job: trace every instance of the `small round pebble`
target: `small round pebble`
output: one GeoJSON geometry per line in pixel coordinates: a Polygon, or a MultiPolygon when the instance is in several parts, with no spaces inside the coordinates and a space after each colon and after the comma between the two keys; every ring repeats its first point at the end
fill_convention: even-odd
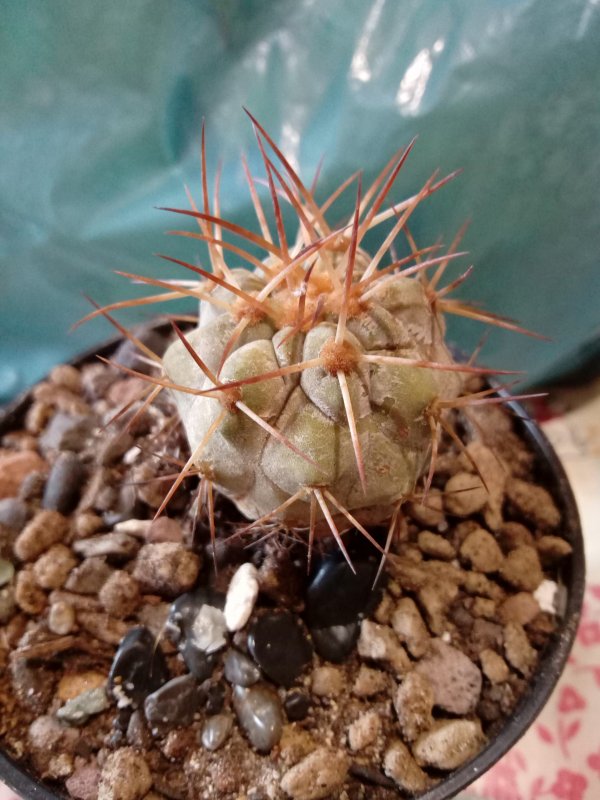
{"type": "Polygon", "coordinates": [[[192,675],[189,674],[173,678],[147,697],[144,702],[144,713],[152,729],[156,728],[159,732],[165,727],[186,726],[191,724],[204,699],[203,693],[196,679],[192,675]]]}
{"type": "Polygon", "coordinates": [[[261,616],[251,626],[248,637],[248,646],[252,656],[265,674],[278,685],[288,687],[296,680],[311,661],[313,652],[312,646],[298,619],[286,610],[281,612],[270,612],[261,616]]]}
{"type": "Polygon", "coordinates": [[[43,590],[39,587],[35,578],[33,572],[30,568],[20,570],[17,575],[15,585],[15,600],[20,609],[26,613],[32,615],[38,615],[44,610],[47,604],[47,597],[43,590]]]}
{"type": "Polygon", "coordinates": [[[482,669],[484,674],[492,684],[505,682],[510,677],[510,671],[504,659],[497,653],[493,650],[488,648],[480,652],[479,656],[482,669]]]}
{"type": "Polygon", "coordinates": [[[344,752],[321,746],[285,773],[281,781],[281,789],[294,800],[322,800],[332,795],[344,785],[348,772],[349,760],[344,752]]]}
{"type": "Polygon", "coordinates": [[[284,723],[281,703],[277,694],[270,688],[264,685],[256,685],[248,688],[236,686],[233,693],[233,704],[239,722],[251,743],[259,753],[267,753],[278,743],[281,737],[284,723]]]}
{"type": "Polygon", "coordinates": [[[17,538],[14,545],[15,556],[22,561],[32,561],[36,559],[52,545],[63,540],[68,532],[68,521],[63,515],[56,511],[43,510],[38,512],[26,526],[17,538]]]}
{"type": "Polygon", "coordinates": [[[361,714],[348,728],[347,736],[350,749],[355,752],[361,751],[370,745],[376,742],[381,730],[381,720],[380,716],[376,711],[372,710],[361,714]]]}
{"type": "Polygon", "coordinates": [[[451,514],[458,516],[465,517],[482,510],[488,501],[488,494],[480,479],[477,475],[466,472],[459,472],[451,477],[446,483],[444,491],[444,504],[447,511],[451,514]]]}
{"type": "Polygon", "coordinates": [[[396,738],[388,748],[384,757],[384,766],[385,774],[392,778],[400,789],[412,795],[423,791],[427,788],[429,781],[427,774],[420,768],[404,743],[396,738]]]}
{"type": "Polygon", "coordinates": [[[251,686],[259,681],[261,676],[260,670],[252,660],[237,650],[233,649],[228,652],[225,659],[224,668],[224,676],[232,684],[246,687],[251,686]]]}
{"type": "Polygon", "coordinates": [[[44,553],[39,557],[33,565],[33,573],[39,586],[48,590],[61,588],[64,584],[70,572],[75,566],[77,562],[70,549],[66,545],[58,543],[52,546],[44,553]]]}
{"type": "Polygon", "coordinates": [[[523,545],[510,551],[503,562],[500,572],[501,576],[510,584],[516,588],[525,591],[534,592],[540,584],[544,578],[538,554],[534,547],[523,545]]]}
{"type": "Polygon", "coordinates": [[[418,545],[423,554],[444,560],[452,560],[456,555],[455,550],[451,542],[443,536],[434,533],[430,531],[425,530],[418,533],[418,545]]]}
{"type": "Polygon", "coordinates": [[[246,562],[239,567],[231,579],[227,592],[224,612],[227,627],[230,632],[235,632],[240,630],[245,626],[249,619],[255,604],[259,589],[258,573],[255,566],[251,562],[246,562]]]}
{"type": "Polygon", "coordinates": [[[427,679],[433,690],[435,705],[453,714],[462,715],[472,713],[475,709],[480,696],[482,685],[482,677],[479,668],[460,650],[438,639],[432,642],[431,650],[415,667],[416,672],[427,679]]]}
{"type": "Polygon", "coordinates": [[[138,705],[150,694],[168,680],[169,675],[166,663],[161,649],[157,647],[155,638],[146,627],[132,627],[121,641],[113,660],[108,680],[109,689],[115,696],[119,706],[138,705]]]}
{"type": "Polygon", "coordinates": [[[130,616],[139,606],[141,599],[139,584],[129,573],[123,570],[115,570],[102,586],[98,594],[98,599],[105,610],[110,614],[119,618],[130,616]]]}
{"type": "Polygon", "coordinates": [[[216,751],[224,745],[232,729],[233,723],[233,718],[228,714],[217,714],[209,718],[204,725],[201,736],[201,743],[209,751],[216,751]]]}
{"type": "Polygon", "coordinates": [[[109,753],[103,765],[98,790],[98,800],[141,800],[149,791],[152,785],[152,776],[148,765],[143,756],[130,747],[125,747],[109,753]]]}
{"type": "Polygon", "coordinates": [[[460,548],[460,555],[463,560],[471,564],[475,570],[485,573],[492,573],[498,570],[504,561],[504,557],[501,548],[492,534],[482,528],[477,528],[467,535],[460,548]]]}
{"type": "Polygon", "coordinates": [[[485,742],[485,738],[479,720],[463,720],[440,720],[428,731],[420,736],[413,746],[413,754],[417,763],[422,766],[445,770],[455,769],[475,755],[485,742]]]}
{"type": "Polygon", "coordinates": [[[52,466],[44,491],[42,502],[43,508],[57,511],[64,514],[70,513],[78,503],[83,482],[85,478],[85,469],[80,459],[75,453],[67,451],[60,454],[52,466]]]}
{"type": "Polygon", "coordinates": [[[284,708],[289,721],[303,721],[307,716],[311,706],[310,698],[306,693],[296,690],[288,693],[285,698],[284,703],[284,708]]]}
{"type": "Polygon", "coordinates": [[[50,607],[48,615],[48,626],[51,631],[58,635],[66,635],[73,631],[76,625],[76,615],[73,606],[64,601],[58,601],[53,603],[50,607]]]}
{"type": "Polygon", "coordinates": [[[336,667],[326,665],[317,668],[313,671],[311,679],[311,690],[313,694],[319,697],[334,697],[342,693],[345,686],[345,680],[343,671],[336,667]]]}
{"type": "Polygon", "coordinates": [[[173,542],[163,542],[144,545],[139,552],[134,567],[133,576],[140,584],[144,591],[157,594],[169,598],[175,597],[189,590],[194,584],[198,575],[201,564],[199,556],[181,545],[173,542]]]}
{"type": "Polygon", "coordinates": [[[432,726],[433,722],[432,712],[435,699],[433,687],[426,677],[413,670],[407,675],[398,688],[394,697],[394,705],[398,718],[400,729],[406,741],[411,742],[432,726]]]}

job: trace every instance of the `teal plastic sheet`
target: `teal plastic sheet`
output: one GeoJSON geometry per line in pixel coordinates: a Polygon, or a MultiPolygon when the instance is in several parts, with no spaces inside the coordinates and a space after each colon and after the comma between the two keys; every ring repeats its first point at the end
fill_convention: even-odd
{"type": "MultiPolygon", "coordinates": [[[[600,296],[600,5],[594,0],[215,0],[211,3],[188,0],[6,0],[0,6],[0,395],[5,399],[40,377],[53,365],[112,333],[106,322],[95,322],[70,334],[69,327],[89,310],[84,292],[103,304],[141,292],[113,273],[115,269],[157,276],[187,277],[152,256],[161,251],[202,264],[206,255],[196,243],[163,236],[175,220],[155,206],[186,206],[184,182],[199,196],[199,146],[201,118],[206,118],[210,180],[222,159],[222,212],[241,224],[254,224],[238,153],[247,151],[254,174],[262,170],[243,105],[251,109],[309,181],[324,155],[318,192],[322,198],[358,167],[371,179],[395,150],[419,133],[418,142],[393,192],[396,200],[413,193],[438,166],[444,173],[462,166],[464,174],[422,206],[412,229],[419,246],[450,239],[466,218],[473,220],[463,245],[471,252],[463,266],[453,265],[452,278],[472,262],[477,268],[459,293],[553,338],[549,344],[498,330],[492,333],[480,357],[487,364],[528,370],[530,382],[545,380],[570,367],[598,341],[600,296]]],[[[466,352],[476,345],[485,327],[476,323],[451,321],[450,335],[466,352]]],[[[150,318],[148,309],[121,318],[128,321],[150,318]]],[[[350,197],[338,207],[340,216],[350,208],[350,197]]]]}

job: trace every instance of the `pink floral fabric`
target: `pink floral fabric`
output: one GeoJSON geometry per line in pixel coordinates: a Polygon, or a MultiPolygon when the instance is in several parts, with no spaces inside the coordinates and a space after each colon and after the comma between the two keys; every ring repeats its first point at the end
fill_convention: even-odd
{"type": "Polygon", "coordinates": [[[469,789],[468,796],[487,800],[600,800],[600,584],[594,584],[587,587],[582,617],[574,647],[563,675],[549,702],[530,730],[501,761],[484,775],[469,789]]]}

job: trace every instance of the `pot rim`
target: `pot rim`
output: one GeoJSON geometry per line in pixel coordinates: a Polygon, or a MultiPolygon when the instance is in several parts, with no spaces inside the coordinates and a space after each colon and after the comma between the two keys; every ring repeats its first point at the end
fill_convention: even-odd
{"type": "MultiPolygon", "coordinates": [[[[574,549],[567,563],[561,570],[561,578],[568,590],[566,607],[558,628],[546,649],[545,656],[525,693],[497,736],[471,760],[453,772],[428,791],[415,796],[415,800],[449,800],[489,769],[512,748],[533,723],[547,702],[561,675],[573,645],[581,614],[585,587],[585,560],[583,535],[575,497],[562,464],[546,436],[518,402],[512,401],[505,404],[514,414],[516,427],[536,456],[537,468],[545,482],[553,485],[553,497],[559,506],[563,521],[563,534],[574,549]]],[[[24,800],[53,800],[68,796],[53,790],[0,749],[0,779],[24,800]]],[[[27,389],[0,411],[0,433],[15,424],[24,414],[32,399],[31,389],[27,389]]],[[[78,367],[99,355],[108,356],[124,339],[117,335],[99,346],[90,348],[67,363],[78,367]]],[[[159,321],[147,326],[166,333],[171,326],[159,321]]]]}

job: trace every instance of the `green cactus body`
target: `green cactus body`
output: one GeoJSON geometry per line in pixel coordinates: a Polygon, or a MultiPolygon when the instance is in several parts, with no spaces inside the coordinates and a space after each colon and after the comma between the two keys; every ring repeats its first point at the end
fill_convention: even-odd
{"type": "MultiPolygon", "coordinates": [[[[358,358],[355,368],[345,374],[364,465],[365,486],[362,485],[339,376],[324,364],[240,386],[240,400],[305,455],[305,459],[235,408],[227,412],[198,457],[195,466],[251,520],[265,517],[297,494],[298,498],[275,514],[276,520],[290,526],[309,526],[312,487],[325,490],[356,518],[370,522],[388,519],[396,502],[412,492],[427,465],[431,447],[431,431],[425,414],[437,398],[452,399],[460,392],[459,373],[396,363],[368,363],[360,358],[369,355],[397,357],[450,365],[453,361],[443,341],[443,322],[435,314],[419,279],[400,276],[374,283],[369,299],[348,321],[344,339],[358,358]]],[[[340,316],[330,312],[307,330],[294,331],[290,325],[279,325],[280,313],[247,326],[223,361],[223,357],[237,323],[232,313],[201,302],[199,325],[186,339],[209,369],[216,372],[222,362],[218,380],[221,385],[275,372],[280,368],[320,359],[325,345],[334,341],[340,316]]],[[[174,394],[192,451],[199,447],[222,410],[215,394],[194,397],[176,390],[174,394]]],[[[215,385],[201,370],[182,341],[174,342],[163,358],[164,371],[172,383],[204,391],[215,385]]],[[[259,294],[267,280],[246,270],[234,269],[231,274],[242,289],[259,294]]],[[[310,275],[317,285],[327,285],[328,268],[319,257],[310,275]]],[[[272,305],[284,307],[297,286],[274,296],[272,305]]],[[[353,280],[359,280],[370,260],[362,254],[363,269],[354,270],[353,280]]],[[[299,285],[307,272],[302,264],[296,281],[299,285]]],[[[307,305],[319,302],[311,296],[307,305]]]]}
{"type": "MultiPolygon", "coordinates": [[[[457,257],[461,231],[443,255],[439,245],[418,250],[406,224],[418,205],[445,184],[452,176],[436,181],[435,173],[415,196],[386,207],[388,195],[413,143],[386,166],[363,196],[359,182],[353,217],[336,228],[327,221],[325,212],[356,179],[353,175],[320,206],[263,128],[252,117],[265,167],[277,235],[273,234],[248,166],[244,166],[261,233],[248,230],[219,216],[218,180],[211,211],[202,138],[202,212],[190,198],[192,209],[165,209],[195,219],[201,232],[171,231],[207,243],[212,270],[163,256],[196,276],[195,281],[160,281],[133,276],[168,293],[136,301],[140,303],[191,296],[201,300],[197,327],[186,335],[174,325],[177,338],[160,361],[162,376],[139,376],[156,385],[151,397],[165,388],[172,390],[192,453],[160,511],[191,469],[201,477],[200,497],[204,496],[214,536],[213,488],[230,498],[253,524],[309,529],[309,546],[317,532],[328,529],[344,550],[340,528],[356,527],[372,540],[364,525],[391,519],[388,541],[393,534],[397,510],[425,474],[424,491],[431,483],[439,431],[448,427],[447,410],[466,402],[461,395],[461,375],[491,372],[473,365],[455,365],[444,341],[444,314],[452,313],[524,332],[511,322],[447,297],[470,273],[439,287],[449,261],[457,257]],[[289,203],[298,217],[299,231],[295,243],[288,243],[281,211],[281,202],[289,203]],[[360,247],[365,234],[388,221],[388,229],[372,257],[360,247]],[[412,254],[384,266],[383,258],[390,260],[395,238],[405,234],[412,254]],[[247,262],[252,269],[230,266],[232,255],[247,262]],[[262,248],[262,259],[249,252],[248,248],[262,248]]],[[[93,312],[92,316],[129,305],[121,302],[93,312]]],[[[474,402],[489,402],[476,394],[474,402]]]]}

